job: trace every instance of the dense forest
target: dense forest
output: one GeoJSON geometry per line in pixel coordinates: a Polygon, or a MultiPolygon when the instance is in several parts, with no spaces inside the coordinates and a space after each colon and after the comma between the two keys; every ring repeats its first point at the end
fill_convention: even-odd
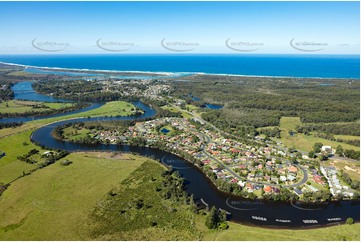
{"type": "Polygon", "coordinates": [[[0,102],[3,101],[9,100],[13,98],[14,97],[14,93],[11,88],[12,84],[13,85],[11,82],[1,81],[0,81],[0,102]]]}
{"type": "MultiPolygon", "coordinates": [[[[38,92],[43,94],[47,94],[52,93],[53,96],[59,98],[75,100],[88,102],[93,101],[103,101],[126,100],[134,100],[138,98],[134,96],[129,96],[125,97],[117,90],[110,90],[112,89],[103,90],[103,84],[98,81],[88,81],[80,79],[71,81],[63,80],[49,80],[45,81],[37,82],[33,84],[33,88],[38,92]]],[[[137,87],[142,89],[142,84],[137,87]]]]}
{"type": "Polygon", "coordinates": [[[297,127],[297,132],[306,134],[308,133],[318,131],[316,132],[331,133],[335,135],[350,135],[359,136],[360,134],[360,129],[359,131],[360,123],[358,122],[351,122],[349,123],[340,123],[320,124],[308,124],[302,125],[297,127]]]}
{"type": "MultiPolygon", "coordinates": [[[[317,132],[320,137],[329,134],[359,135],[360,95],[360,81],[340,79],[330,79],[271,78],[228,76],[194,75],[185,78],[181,81],[171,80],[166,83],[172,86],[171,96],[185,100],[187,104],[192,104],[201,108],[202,118],[225,131],[244,138],[247,134],[254,135],[258,133],[257,128],[271,126],[278,126],[282,116],[299,116],[303,124],[297,130],[301,133],[317,132]],[[206,103],[223,105],[222,109],[215,110],[204,107],[206,103]]],[[[102,83],[95,81],[76,80],[70,81],[47,80],[49,81],[34,83],[33,88],[40,93],[52,93],[56,97],[76,100],[91,101],[131,100],[140,98],[136,96],[123,97],[117,90],[105,89],[102,83]]],[[[159,116],[180,116],[180,113],[173,113],[157,108],[159,116]]],[[[137,89],[142,90],[146,88],[143,83],[135,84],[130,82],[129,85],[134,85],[137,89]]],[[[163,101],[163,103],[157,103],[152,107],[158,107],[168,104],[163,101]]],[[[149,104],[153,104],[154,100],[142,100],[149,104]]],[[[355,141],[349,141],[343,140],[344,143],[355,144],[355,141]]],[[[337,140],[333,137],[328,136],[328,139],[337,140]]]]}
{"type": "Polygon", "coordinates": [[[51,80],[45,82],[45,81],[33,83],[32,87],[38,92],[43,94],[47,94],[52,93],[54,97],[61,98],[71,99],[76,100],[84,100],[86,96],[91,95],[97,95],[102,90],[102,86],[99,82],[82,80],[66,81],[51,80]]]}
{"type": "Polygon", "coordinates": [[[315,123],[303,127],[303,129],[316,129],[335,134],[359,135],[359,129],[358,124],[360,112],[360,86],[359,81],[345,80],[306,79],[294,78],[269,78],[247,77],[221,76],[196,75],[187,77],[188,81],[175,81],[171,83],[173,87],[172,95],[186,100],[187,103],[202,107],[203,102],[224,105],[221,110],[202,109],[204,119],[225,130],[233,128],[234,130],[245,129],[254,132],[250,127],[278,126],[281,116],[300,116],[302,123],[315,123]],[[353,122],[349,123],[328,124],[324,127],[324,123],[334,123],[337,122],[353,122]]]}

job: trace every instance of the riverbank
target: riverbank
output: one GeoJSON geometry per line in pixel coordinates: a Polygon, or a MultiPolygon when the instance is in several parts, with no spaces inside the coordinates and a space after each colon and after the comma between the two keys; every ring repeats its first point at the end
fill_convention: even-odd
{"type": "Polygon", "coordinates": [[[318,228],[310,230],[294,230],[280,229],[278,233],[274,233],[269,229],[247,226],[229,222],[229,230],[208,230],[204,224],[205,215],[199,214],[194,214],[187,205],[178,205],[166,199],[162,199],[155,190],[162,179],[159,172],[164,169],[157,162],[143,157],[130,154],[123,154],[96,152],[82,152],[71,154],[54,164],[36,172],[13,183],[3,195],[0,201],[0,211],[3,217],[0,223],[0,239],[5,240],[17,240],[21,239],[48,240],[58,239],[67,240],[86,240],[103,239],[117,240],[121,239],[162,240],[166,238],[170,240],[268,240],[280,241],[285,240],[359,240],[359,224],[334,226],[329,228],[318,228]],[[114,213],[115,203],[120,209],[125,209],[123,205],[132,203],[143,200],[144,207],[139,210],[133,208],[121,215],[114,213]],[[106,213],[110,216],[116,214],[119,218],[110,224],[107,220],[103,220],[101,228],[92,215],[93,211],[97,211],[101,214],[106,213]],[[141,219],[144,223],[134,223],[130,216],[124,218],[128,213],[141,219]],[[73,163],[66,166],[61,165],[63,160],[68,160],[73,163]],[[97,231],[104,226],[108,227],[100,235],[97,231]],[[119,227],[123,229],[114,233],[114,229],[119,227]],[[55,220],[58,226],[52,225],[55,220]],[[147,223],[148,220],[157,224],[147,223]],[[34,184],[29,188],[28,183],[34,184]]]}
{"type": "MultiPolygon", "coordinates": [[[[203,198],[208,204],[213,205],[213,204],[226,210],[230,212],[230,209],[225,201],[229,198],[225,197],[215,189],[210,188],[215,195],[205,194],[201,194],[209,191],[203,188],[209,186],[209,182],[199,170],[198,173],[194,173],[191,169],[191,165],[187,162],[181,160],[177,157],[163,152],[156,152],[148,148],[130,147],[122,146],[124,147],[118,147],[110,145],[111,146],[101,146],[103,150],[120,150],[124,152],[136,152],[143,155],[152,156],[157,157],[157,159],[165,158],[164,161],[166,165],[172,165],[176,164],[175,168],[179,168],[179,173],[187,179],[188,179],[194,183],[199,184],[195,187],[187,187],[187,192],[194,194],[196,199],[203,198]],[[210,200],[214,195],[222,197],[223,202],[210,200]],[[194,180],[196,175],[198,178],[194,180]]],[[[44,137],[40,139],[45,141],[47,146],[49,145],[56,149],[67,149],[80,150],[84,149],[93,150],[100,149],[96,146],[94,146],[87,148],[83,146],[77,146],[71,147],[74,145],[69,146],[69,144],[66,145],[67,148],[56,146],[52,141],[44,137]]],[[[252,222],[252,218],[247,218],[249,217],[255,216],[250,213],[237,213],[238,209],[245,209],[238,206],[236,210],[231,211],[233,215],[240,218],[244,218],[247,220],[251,219],[252,223],[258,224],[258,226],[262,226],[262,223],[258,223],[254,219],[252,222]]],[[[287,209],[283,208],[285,214],[293,213],[298,214],[294,209],[292,212],[287,209]]],[[[261,209],[262,211],[257,212],[259,215],[265,212],[263,209],[267,209],[267,206],[261,209]]],[[[56,125],[54,124],[49,127],[50,132],[56,125]]],[[[18,137],[14,137],[15,139],[19,141],[18,137]]],[[[11,158],[6,156],[1,159],[7,158],[11,158]]],[[[342,207],[348,203],[344,203],[342,207]]],[[[337,204],[336,208],[340,206],[337,204]]],[[[274,209],[278,210],[277,207],[274,209]]],[[[332,208],[334,205],[331,205],[332,208]]],[[[353,215],[356,213],[352,213],[353,215]]]]}
{"type": "MultiPolygon", "coordinates": [[[[153,156],[158,159],[163,159],[166,164],[172,165],[177,164],[174,168],[192,185],[186,185],[186,191],[190,194],[194,194],[195,199],[203,201],[211,206],[215,206],[228,211],[232,216],[232,220],[243,223],[253,224],[260,226],[294,227],[296,228],[306,226],[309,228],[314,228],[315,223],[319,225],[329,225],[334,223],[334,218],[341,222],[352,216],[359,213],[355,212],[359,208],[359,204],[344,202],[340,204],[331,204],[324,209],[321,214],[320,208],[313,209],[311,213],[305,213],[303,209],[299,209],[289,205],[278,203],[266,202],[255,208],[251,208],[244,206],[244,200],[238,197],[231,200],[232,204],[229,207],[229,194],[223,194],[209,184],[210,182],[201,171],[197,170],[189,163],[172,154],[145,147],[136,147],[107,145],[87,146],[78,144],[66,143],[53,140],[50,134],[52,129],[56,126],[66,123],[78,121],[82,122],[93,121],[114,120],[132,120],[146,117],[142,115],[138,117],[117,117],[81,118],[54,123],[51,125],[44,126],[34,132],[32,138],[34,140],[42,146],[60,150],[77,151],[81,150],[85,151],[94,150],[111,151],[136,152],[145,156],[153,156]],[[287,221],[287,224],[280,224],[280,222],[287,221]]],[[[150,109],[145,112],[147,118],[154,117],[155,111],[150,109]]]]}
{"type": "Polygon", "coordinates": [[[247,240],[262,241],[302,241],[306,240],[313,241],[360,241],[360,236],[359,232],[360,228],[360,224],[358,223],[351,225],[337,225],[329,227],[321,228],[317,228],[310,230],[290,230],[284,229],[276,231],[275,233],[273,229],[269,229],[251,226],[247,226],[236,223],[229,222],[229,228],[225,231],[213,231],[208,233],[204,238],[204,240],[215,241],[243,241],[247,240]]]}
{"type": "Polygon", "coordinates": [[[32,117],[47,116],[57,114],[66,113],[80,109],[83,109],[91,105],[87,104],[62,103],[54,103],[38,102],[30,101],[14,100],[10,100],[12,101],[7,101],[0,103],[0,119],[4,119],[18,117],[32,117]]]}
{"type": "Polygon", "coordinates": [[[231,219],[238,222],[242,222],[253,224],[258,226],[285,227],[300,228],[298,227],[313,228],[316,224],[317,226],[334,224],[333,218],[337,218],[337,221],[341,222],[345,221],[348,217],[353,217],[358,221],[354,214],[359,214],[359,203],[354,203],[350,201],[343,201],[336,204],[331,203],[326,206],[317,207],[309,209],[298,208],[286,203],[274,202],[268,201],[261,204],[257,204],[255,208],[251,208],[241,201],[248,201],[238,197],[232,197],[230,207],[228,201],[231,195],[220,192],[217,188],[214,188],[210,180],[206,178],[205,174],[186,161],[172,154],[147,147],[142,147],[96,144],[88,145],[65,142],[57,140],[52,137],[51,133],[54,127],[63,124],[58,122],[55,126],[45,126],[35,131],[32,136],[32,141],[38,143],[39,145],[55,149],[65,150],[69,152],[80,151],[104,151],[135,152],[143,156],[153,157],[156,159],[163,160],[165,165],[171,165],[174,170],[178,171],[181,176],[187,181],[186,190],[189,194],[193,194],[196,201],[201,199],[211,206],[223,209],[231,213],[231,219]],[[277,221],[287,220],[287,223],[281,223],[277,221]]]}

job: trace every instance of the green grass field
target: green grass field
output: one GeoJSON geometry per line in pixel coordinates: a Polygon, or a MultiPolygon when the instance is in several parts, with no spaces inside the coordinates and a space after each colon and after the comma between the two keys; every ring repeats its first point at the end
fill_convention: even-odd
{"type": "Polygon", "coordinates": [[[60,117],[37,120],[30,122],[28,122],[19,127],[13,128],[6,128],[0,130],[0,138],[17,133],[29,130],[38,128],[44,125],[54,122],[67,119],[92,116],[91,117],[103,116],[130,115],[134,113],[131,110],[136,107],[130,103],[122,101],[115,101],[113,102],[109,102],[99,108],[80,113],[68,115],[60,117]]]}
{"type": "MultiPolygon", "coordinates": [[[[68,166],[62,166],[59,161],[49,166],[37,171],[14,182],[0,197],[0,240],[91,240],[95,239],[108,240],[134,239],[141,240],[292,240],[352,240],[359,241],[360,235],[360,224],[338,226],[320,229],[304,230],[278,230],[277,234],[273,230],[230,223],[230,228],[225,231],[214,231],[206,229],[203,215],[194,215],[186,206],[176,205],[157,196],[156,187],[160,180],[159,173],[163,168],[154,162],[146,162],[147,158],[131,155],[113,155],[109,153],[73,153],[64,158],[74,162],[68,166]],[[103,211],[98,208],[112,209],[112,203],[103,203],[109,191],[115,189],[122,202],[131,203],[133,198],[142,199],[152,206],[148,210],[131,211],[127,220],[116,217],[112,220],[120,229],[116,227],[104,227],[105,220],[93,220],[94,211],[103,211]],[[155,219],[159,222],[155,227],[148,224],[155,219]],[[176,206],[176,212],[167,209],[176,206]]],[[[92,111],[52,119],[40,120],[12,129],[0,130],[0,135],[13,134],[12,136],[0,139],[0,150],[5,151],[7,155],[0,159],[0,181],[8,182],[37,166],[16,160],[17,156],[22,155],[34,148],[44,151],[32,144],[29,140],[32,128],[62,119],[78,117],[101,115],[119,115],[120,105],[112,103],[92,111]],[[22,145],[25,141],[29,145],[22,145]]],[[[293,129],[297,120],[286,120],[282,128],[293,129]]]]}
{"type": "Polygon", "coordinates": [[[79,232],[81,226],[84,225],[92,208],[96,206],[98,201],[109,191],[114,187],[116,187],[147,159],[140,157],[127,154],[113,157],[106,153],[74,153],[64,158],[74,162],[68,166],[62,166],[59,161],[54,164],[33,173],[16,181],[4,192],[0,198],[0,240],[80,240],[84,239],[79,232]]]}
{"type": "Polygon", "coordinates": [[[187,104],[186,106],[187,110],[192,112],[192,111],[196,110],[196,111],[200,108],[196,107],[198,106],[192,105],[187,104]]]}
{"type": "Polygon", "coordinates": [[[276,127],[279,127],[277,126],[268,126],[264,127],[260,127],[256,129],[259,131],[267,129],[272,129],[276,127]]]}
{"type": "Polygon", "coordinates": [[[296,126],[301,124],[300,117],[282,117],[280,121],[281,137],[280,141],[288,147],[293,147],[300,150],[308,152],[312,150],[314,143],[321,143],[324,145],[328,145],[335,149],[339,144],[345,149],[353,149],[359,151],[361,148],[347,144],[316,137],[312,135],[307,135],[301,134],[296,132],[294,136],[289,135],[289,131],[296,131],[296,126]]]}
{"type": "Polygon", "coordinates": [[[84,117],[85,116],[124,116],[133,114],[132,110],[135,110],[135,106],[133,104],[123,101],[111,101],[113,102],[108,102],[103,106],[97,109],[94,109],[84,113],[82,113],[84,117]]]}
{"type": "Polygon", "coordinates": [[[35,145],[31,142],[29,137],[32,131],[26,131],[21,133],[13,135],[3,139],[0,139],[0,150],[6,153],[6,156],[0,158],[0,182],[5,182],[5,183],[9,182],[23,174],[23,172],[27,172],[37,167],[37,164],[29,164],[23,161],[17,159],[18,156],[23,155],[27,153],[33,149],[39,149],[40,153],[45,152],[41,148],[35,145]],[[27,145],[24,145],[23,142],[27,142],[27,145]]]}
{"type": "Polygon", "coordinates": [[[166,110],[170,110],[169,111],[177,113],[177,112],[181,112],[183,118],[192,118],[192,115],[191,115],[186,112],[179,109],[175,107],[169,106],[163,106],[162,108],[166,110]]]}
{"type": "Polygon", "coordinates": [[[360,224],[347,225],[343,225],[324,228],[304,230],[271,229],[266,229],[255,227],[251,227],[234,223],[229,223],[230,225],[229,229],[225,231],[217,231],[208,233],[204,238],[204,240],[233,241],[242,241],[246,240],[253,241],[304,241],[340,241],[344,240],[359,241],[360,239],[360,224]]]}
{"type": "Polygon", "coordinates": [[[336,168],[338,170],[344,170],[345,173],[349,174],[351,179],[354,180],[360,180],[360,163],[358,162],[349,162],[341,160],[328,160],[323,162],[326,166],[332,166],[336,168]]]}
{"type": "Polygon", "coordinates": [[[99,108],[87,112],[55,118],[33,121],[16,128],[9,128],[0,130],[0,135],[11,135],[4,138],[0,138],[0,150],[5,152],[6,156],[0,158],[0,182],[9,182],[27,172],[37,167],[37,164],[29,164],[18,160],[17,157],[25,154],[32,149],[36,148],[42,152],[44,152],[44,150],[30,142],[30,137],[32,130],[48,123],[67,118],[73,118],[78,117],[103,115],[108,112],[109,115],[126,115],[131,114],[131,110],[135,107],[131,104],[122,101],[120,102],[110,102],[99,108]],[[23,142],[29,143],[24,147],[23,142]]]}
{"type": "Polygon", "coordinates": [[[342,135],[334,135],[334,137],[338,139],[339,137],[339,139],[350,140],[360,140],[360,136],[343,135],[342,135]]]}
{"type": "Polygon", "coordinates": [[[63,130],[63,134],[66,140],[74,141],[79,139],[87,137],[89,134],[92,138],[94,136],[91,134],[91,130],[83,128],[79,130],[72,127],[68,127],[64,129],[63,130]]]}
{"type": "Polygon", "coordinates": [[[0,105],[0,113],[4,113],[21,114],[27,112],[33,111],[40,112],[48,111],[51,109],[57,109],[69,107],[73,106],[75,104],[67,103],[48,103],[40,102],[28,101],[10,100],[12,101],[1,102],[0,105]],[[34,108],[33,105],[44,105],[47,107],[38,108],[34,108]]]}
{"type": "Polygon", "coordinates": [[[151,161],[147,158],[126,154],[92,152],[90,153],[73,153],[62,159],[67,159],[74,162],[68,166],[62,166],[59,160],[54,164],[37,171],[14,182],[0,197],[0,240],[260,240],[314,240],[359,240],[359,224],[338,226],[320,229],[302,230],[273,230],[255,227],[251,227],[229,222],[230,227],[227,231],[209,230],[204,226],[205,216],[192,213],[186,205],[178,204],[163,198],[157,193],[156,189],[162,182],[161,172],[165,169],[156,162],[151,161]],[[144,205],[142,209],[129,208],[135,200],[143,199],[144,205]],[[122,215],[118,212],[125,206],[127,211],[122,215]],[[109,191],[115,191],[116,196],[110,195],[109,191]],[[156,226],[150,224],[156,221],[156,226]]]}

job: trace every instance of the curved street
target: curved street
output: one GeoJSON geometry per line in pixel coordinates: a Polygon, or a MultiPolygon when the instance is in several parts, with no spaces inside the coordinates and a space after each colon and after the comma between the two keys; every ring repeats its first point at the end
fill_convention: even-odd
{"type": "Polygon", "coordinates": [[[202,153],[211,159],[215,161],[225,169],[238,180],[242,180],[251,183],[261,185],[265,185],[281,187],[289,188],[293,187],[297,187],[307,182],[308,178],[308,174],[305,168],[297,164],[293,164],[293,165],[298,167],[303,173],[303,178],[298,182],[294,184],[288,185],[283,185],[275,184],[264,182],[257,182],[245,179],[241,177],[235,172],[225,164],[214,157],[205,150],[205,146],[211,142],[211,138],[207,135],[203,134],[205,142],[205,143],[202,148],[202,153]]]}

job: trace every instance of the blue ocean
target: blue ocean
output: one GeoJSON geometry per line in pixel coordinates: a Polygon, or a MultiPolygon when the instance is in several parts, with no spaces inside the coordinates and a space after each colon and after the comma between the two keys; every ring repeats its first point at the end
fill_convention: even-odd
{"type": "Polygon", "coordinates": [[[157,72],[227,74],[253,76],[307,77],[334,78],[360,78],[360,55],[268,55],[264,54],[256,55],[207,54],[180,54],[176,55],[164,54],[147,54],[107,55],[84,54],[82,55],[62,55],[0,55],[0,62],[20,64],[33,66],[99,70],[136,71],[157,72]]]}

